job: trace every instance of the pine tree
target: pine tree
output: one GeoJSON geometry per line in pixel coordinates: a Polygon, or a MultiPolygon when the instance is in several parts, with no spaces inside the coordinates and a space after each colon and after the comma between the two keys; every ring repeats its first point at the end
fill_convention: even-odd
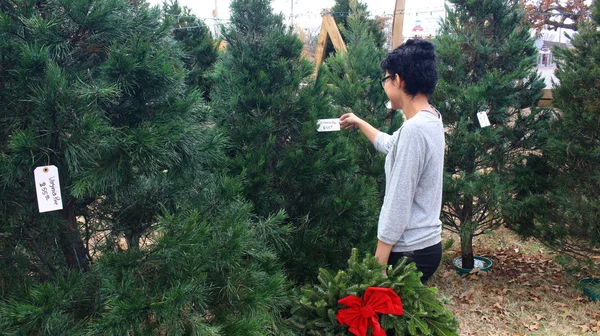
{"type": "Polygon", "coordinates": [[[395,330],[395,335],[457,335],[458,324],[449,310],[444,307],[444,303],[437,297],[437,288],[427,287],[420,282],[421,273],[417,271],[414,263],[407,264],[405,258],[398,263],[395,267],[388,270],[388,276],[384,277],[382,271],[384,266],[379,264],[376,258],[368,254],[363,260],[359,259],[358,251],[354,249],[348,263],[348,269],[339,271],[335,274],[325,269],[319,271],[318,283],[303,287],[300,299],[292,309],[289,323],[304,335],[348,335],[348,327],[340,325],[336,318],[336,313],[343,307],[337,301],[349,295],[354,295],[362,298],[367,288],[372,287],[392,288],[401,299],[404,312],[403,316],[387,315],[381,315],[380,320],[382,328],[387,331],[395,330]]]}
{"type": "MultiPolygon", "coordinates": [[[[383,77],[380,62],[388,53],[379,46],[371,31],[370,21],[366,19],[365,11],[358,2],[352,1],[350,5],[351,14],[348,15],[346,23],[348,28],[340,27],[342,33],[346,38],[348,50],[346,54],[338,54],[328,57],[318,77],[326,83],[325,88],[340,111],[344,112],[348,109],[382,131],[391,134],[399,128],[403,120],[402,116],[395,110],[388,110],[385,103],[388,99],[380,84],[380,79],[383,77]]],[[[347,135],[352,143],[357,144],[357,160],[363,175],[373,177],[377,182],[381,202],[383,200],[385,184],[384,167],[385,157],[376,151],[370,141],[360,134],[350,131],[347,135]]]]}
{"type": "MultiPolygon", "coordinates": [[[[84,271],[88,268],[89,258],[76,218],[101,193],[115,192],[117,185],[126,188],[125,180],[133,180],[135,172],[142,176],[150,176],[192,157],[176,147],[184,147],[190,139],[183,135],[175,135],[177,124],[166,120],[167,106],[178,97],[176,81],[181,72],[175,65],[166,69],[169,52],[156,53],[157,48],[171,49],[162,37],[157,11],[141,11],[139,15],[127,15],[127,3],[118,1],[106,2],[92,8],[79,0],[66,3],[20,1],[2,11],[2,78],[3,132],[1,141],[2,151],[2,186],[6,191],[2,208],[5,221],[3,232],[12,250],[28,251],[19,257],[31,258],[37,274],[53,276],[61,264],[84,271]],[[33,167],[54,164],[59,169],[64,209],[57,213],[38,214],[32,175],[33,167]],[[154,46],[136,37],[138,33],[158,40],[154,46]],[[61,259],[53,260],[58,249],[63,251],[61,259]],[[146,124],[152,117],[157,122],[152,126],[146,124]],[[156,143],[169,144],[151,148],[156,143]],[[137,58],[128,53],[137,53],[137,58]]],[[[190,112],[176,118],[186,118],[184,126],[197,117],[190,112]]],[[[26,264],[20,273],[32,267],[26,264]]]]}
{"type": "MultiPolygon", "coordinates": [[[[362,21],[363,20],[368,27],[369,33],[373,38],[377,48],[382,48],[385,43],[385,36],[382,29],[382,22],[376,19],[369,18],[370,14],[366,4],[355,0],[336,0],[334,5],[331,9],[334,19],[337,24],[343,39],[346,43],[350,37],[345,34],[350,27],[349,20],[350,15],[355,14],[359,14],[362,21]]],[[[332,42],[328,40],[327,51],[327,55],[335,52],[332,42]]]]}
{"type": "Polygon", "coordinates": [[[442,221],[446,228],[460,234],[463,268],[472,268],[474,263],[472,241],[473,237],[502,224],[502,208],[510,204],[511,198],[518,190],[518,176],[513,176],[513,167],[531,155],[532,161],[539,153],[539,143],[532,135],[539,129],[543,129],[548,118],[544,112],[533,108],[540,97],[544,84],[534,69],[537,52],[524,19],[523,8],[519,1],[507,0],[495,0],[480,2],[461,0],[451,0],[452,6],[447,8],[448,15],[441,27],[441,35],[434,40],[439,57],[439,82],[432,102],[442,113],[446,130],[447,147],[445,167],[442,221]],[[492,127],[479,127],[478,112],[486,112],[492,127]]]}
{"type": "Polygon", "coordinates": [[[116,238],[124,236],[130,248],[137,248],[140,239],[160,210],[150,195],[161,195],[167,182],[182,175],[183,167],[197,169],[200,176],[220,155],[217,134],[202,126],[207,110],[199,103],[199,93],[187,93],[183,81],[186,73],[179,60],[181,54],[170,36],[170,27],[161,22],[159,9],[135,8],[124,1],[93,3],[75,0],[67,2],[15,2],[14,8],[2,12],[3,65],[2,84],[3,125],[1,179],[6,198],[2,200],[2,211],[6,221],[3,230],[7,243],[6,248],[16,260],[29,260],[18,266],[20,274],[27,273],[32,266],[36,275],[53,277],[64,266],[82,271],[87,270],[93,251],[103,247],[88,245],[98,232],[112,232],[116,238]],[[38,214],[32,175],[33,168],[53,163],[58,167],[62,190],[64,209],[58,212],[38,214]],[[99,208],[103,214],[92,214],[90,208],[99,208]],[[79,230],[83,226],[85,237],[79,230]]]}
{"type": "Polygon", "coordinates": [[[223,138],[207,118],[208,109],[199,92],[185,85],[186,72],[179,47],[172,37],[172,27],[159,8],[150,8],[144,2],[65,0],[39,3],[30,1],[0,4],[0,105],[0,169],[0,209],[3,220],[0,224],[0,279],[3,285],[0,306],[0,330],[6,334],[89,335],[287,335],[278,317],[288,304],[287,284],[274,250],[284,244],[283,213],[277,212],[265,220],[256,220],[250,204],[240,198],[240,182],[227,176],[215,177],[223,168],[223,138]],[[39,214],[37,210],[32,173],[34,167],[49,164],[58,166],[65,211],[39,214]]]}
{"type": "Polygon", "coordinates": [[[180,335],[184,334],[210,336],[233,335],[291,335],[280,319],[279,314],[288,307],[289,299],[286,281],[272,244],[280,241],[280,221],[284,219],[282,213],[263,221],[252,220],[251,205],[237,199],[238,183],[228,178],[208,183],[190,204],[195,210],[182,210],[179,215],[167,215],[158,220],[155,242],[143,249],[131,250],[120,253],[107,253],[97,258],[89,271],[85,273],[75,272],[58,276],[56,281],[31,286],[21,297],[0,304],[0,330],[7,334],[84,335],[180,335]]]}
{"type": "Polygon", "coordinates": [[[184,52],[183,61],[187,70],[189,71],[186,77],[186,83],[191,87],[202,92],[204,100],[209,100],[211,83],[208,75],[217,59],[220,41],[213,38],[208,27],[203,21],[193,14],[188,7],[181,7],[178,1],[177,0],[165,5],[164,9],[166,18],[174,27],[173,36],[179,43],[181,48],[184,52]]]}
{"type": "Polygon", "coordinates": [[[244,178],[244,196],[252,201],[259,216],[265,217],[284,209],[293,232],[289,240],[290,248],[281,252],[287,268],[293,278],[300,281],[315,277],[317,267],[341,264],[348,256],[352,247],[368,245],[371,249],[375,240],[375,218],[377,209],[374,186],[371,180],[358,176],[358,167],[355,162],[355,153],[347,140],[337,132],[317,133],[317,119],[337,117],[321,85],[308,82],[313,66],[301,57],[302,43],[293,32],[283,25],[283,17],[272,14],[269,0],[237,0],[231,4],[231,26],[223,32],[228,47],[215,67],[212,103],[218,126],[227,134],[229,141],[229,173],[244,178]]]}
{"type": "Polygon", "coordinates": [[[561,174],[565,179],[561,184],[565,202],[564,220],[558,225],[568,231],[570,236],[576,239],[583,239],[593,248],[600,248],[600,225],[597,219],[600,214],[600,109],[598,104],[600,96],[599,88],[600,78],[600,49],[598,45],[600,38],[598,27],[600,23],[600,4],[595,0],[592,8],[594,21],[582,24],[580,32],[571,39],[574,49],[557,49],[558,64],[556,74],[560,84],[553,92],[553,101],[560,114],[559,121],[551,134],[558,137],[551,142],[551,150],[558,151],[552,156],[557,160],[553,163],[562,168],[561,174]]]}
{"type": "Polygon", "coordinates": [[[572,48],[554,49],[557,61],[557,86],[553,91],[553,104],[556,109],[555,118],[545,136],[546,142],[543,148],[543,159],[538,160],[537,166],[526,171],[530,177],[524,185],[538,187],[526,194],[517,208],[517,215],[527,213],[529,217],[515,216],[510,217],[512,226],[520,233],[527,236],[535,236],[552,248],[574,255],[588,257],[596,252],[600,245],[600,226],[597,219],[600,214],[600,135],[599,131],[600,119],[600,109],[597,103],[600,98],[598,90],[600,83],[600,50],[598,46],[600,35],[597,28],[600,24],[600,5],[596,0],[591,7],[594,21],[580,24],[579,33],[571,37],[572,48]]]}

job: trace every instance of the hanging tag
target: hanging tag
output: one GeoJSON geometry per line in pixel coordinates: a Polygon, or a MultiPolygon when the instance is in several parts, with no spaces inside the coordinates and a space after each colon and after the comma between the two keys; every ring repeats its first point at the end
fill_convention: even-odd
{"type": "Polygon", "coordinates": [[[486,112],[478,112],[477,115],[480,125],[483,128],[491,125],[490,123],[486,112]]]}
{"type": "Polygon", "coordinates": [[[335,118],[337,119],[320,119],[316,122],[319,127],[317,131],[319,132],[340,131],[340,124],[339,119],[335,118]]]}
{"type": "Polygon", "coordinates": [[[34,170],[34,175],[39,211],[40,213],[64,209],[63,208],[60,187],[58,172],[57,166],[48,166],[38,167],[34,170]]]}

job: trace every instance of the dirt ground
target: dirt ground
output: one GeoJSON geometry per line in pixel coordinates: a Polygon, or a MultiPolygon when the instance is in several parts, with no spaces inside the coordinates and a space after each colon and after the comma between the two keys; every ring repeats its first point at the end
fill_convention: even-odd
{"type": "MultiPolygon", "coordinates": [[[[441,297],[449,301],[448,307],[452,310],[460,323],[460,336],[523,335],[600,335],[600,302],[590,302],[576,285],[579,279],[589,276],[600,276],[597,272],[600,267],[589,267],[567,264],[561,265],[556,262],[558,256],[534,240],[524,241],[507,229],[502,228],[494,232],[476,237],[474,243],[475,254],[489,258],[494,263],[488,274],[459,277],[452,266],[452,259],[459,254],[459,241],[457,236],[450,233],[444,233],[444,240],[454,239],[455,243],[445,252],[441,267],[430,281],[430,285],[438,287],[441,297]]],[[[600,259],[597,255],[595,259],[600,263],[600,259]]]]}

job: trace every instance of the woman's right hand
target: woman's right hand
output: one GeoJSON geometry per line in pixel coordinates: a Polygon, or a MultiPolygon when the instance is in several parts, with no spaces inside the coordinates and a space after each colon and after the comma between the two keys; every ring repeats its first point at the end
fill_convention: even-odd
{"type": "Polygon", "coordinates": [[[358,117],[353,113],[346,113],[340,117],[340,127],[344,129],[359,129],[367,138],[372,143],[374,143],[375,139],[380,132],[372,126],[367,122],[358,117]]]}
{"type": "Polygon", "coordinates": [[[340,127],[344,129],[359,129],[360,125],[359,124],[363,121],[353,113],[346,113],[341,116],[339,120],[340,120],[340,127]]]}

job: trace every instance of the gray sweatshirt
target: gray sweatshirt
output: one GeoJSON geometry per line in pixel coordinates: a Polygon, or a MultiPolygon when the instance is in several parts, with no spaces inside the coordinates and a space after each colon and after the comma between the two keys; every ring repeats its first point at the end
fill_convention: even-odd
{"type": "Polygon", "coordinates": [[[392,135],[380,132],[375,139],[374,146],[379,152],[387,154],[385,164],[386,183],[385,196],[378,223],[378,239],[385,243],[393,245],[392,251],[397,252],[413,251],[429,247],[441,242],[441,222],[439,218],[442,204],[443,169],[445,142],[443,125],[436,112],[421,111],[404,123],[401,128],[392,135]]]}

